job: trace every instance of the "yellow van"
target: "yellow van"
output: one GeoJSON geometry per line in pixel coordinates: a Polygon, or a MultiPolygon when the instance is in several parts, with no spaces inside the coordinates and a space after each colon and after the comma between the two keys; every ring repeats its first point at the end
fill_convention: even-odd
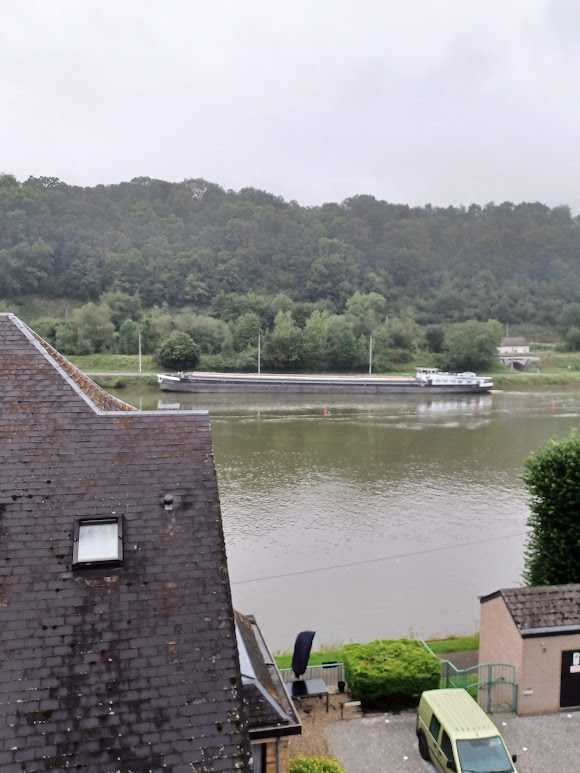
{"type": "Polygon", "coordinates": [[[423,759],[432,761],[438,771],[464,773],[517,773],[515,766],[516,755],[510,756],[503,740],[495,725],[465,689],[436,689],[423,692],[419,704],[416,730],[418,741],[419,751],[423,759]]]}

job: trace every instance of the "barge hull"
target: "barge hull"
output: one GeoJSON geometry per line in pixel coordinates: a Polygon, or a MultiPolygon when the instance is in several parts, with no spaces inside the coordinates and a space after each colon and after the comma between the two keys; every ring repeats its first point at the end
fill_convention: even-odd
{"type": "Polygon", "coordinates": [[[240,380],[160,380],[161,391],[174,392],[213,393],[239,393],[316,394],[415,394],[424,396],[458,394],[486,394],[491,388],[474,385],[442,385],[438,386],[420,385],[414,380],[405,381],[401,380],[383,381],[378,383],[360,382],[321,381],[308,383],[299,381],[283,380],[260,382],[254,379],[246,381],[240,380]]]}

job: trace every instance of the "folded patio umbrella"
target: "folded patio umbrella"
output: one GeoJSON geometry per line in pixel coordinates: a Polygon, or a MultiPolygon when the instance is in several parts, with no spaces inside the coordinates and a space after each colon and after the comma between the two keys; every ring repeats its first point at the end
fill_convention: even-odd
{"type": "Polygon", "coordinates": [[[310,653],[315,632],[313,631],[304,631],[299,633],[295,641],[294,652],[292,662],[292,669],[297,679],[305,673],[308,663],[310,653]]]}

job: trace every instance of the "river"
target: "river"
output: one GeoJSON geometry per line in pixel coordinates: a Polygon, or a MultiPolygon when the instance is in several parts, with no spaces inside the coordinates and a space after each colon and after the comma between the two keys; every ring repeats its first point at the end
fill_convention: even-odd
{"type": "Polygon", "coordinates": [[[190,395],[163,393],[154,388],[118,390],[116,396],[142,409],[209,408],[234,604],[241,612],[255,615],[273,651],[290,649],[299,630],[316,630],[315,645],[414,635],[429,637],[474,633],[479,627],[479,596],[521,583],[527,514],[527,495],[520,478],[525,457],[548,437],[565,435],[579,423],[580,391],[510,393],[446,398],[298,396],[278,395],[190,395]]]}

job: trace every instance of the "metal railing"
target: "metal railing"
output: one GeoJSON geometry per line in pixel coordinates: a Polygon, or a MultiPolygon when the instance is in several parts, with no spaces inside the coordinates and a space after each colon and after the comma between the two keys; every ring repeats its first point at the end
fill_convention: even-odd
{"type": "MultiPolygon", "coordinates": [[[[488,714],[508,712],[516,712],[517,708],[518,686],[515,681],[515,667],[508,664],[481,664],[463,670],[457,669],[453,663],[444,659],[441,663],[441,688],[462,688],[467,690],[470,694],[488,714]]],[[[423,645],[431,654],[435,655],[427,644],[421,640],[423,645]]]]}
{"type": "MultiPolygon", "coordinates": [[[[308,667],[302,679],[311,679],[320,678],[324,681],[330,692],[338,692],[338,681],[344,681],[344,663],[327,663],[321,665],[308,667]]],[[[295,677],[292,669],[280,669],[280,673],[284,682],[289,683],[295,681],[295,677]]]]}

